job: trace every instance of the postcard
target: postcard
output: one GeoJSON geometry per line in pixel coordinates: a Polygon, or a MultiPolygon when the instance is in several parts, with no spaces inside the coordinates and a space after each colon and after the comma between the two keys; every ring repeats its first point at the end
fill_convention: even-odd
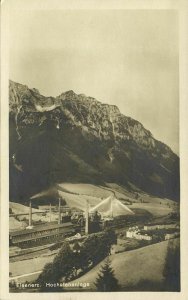
{"type": "Polygon", "coordinates": [[[186,183],[186,107],[186,24],[187,8],[186,1],[93,1],[7,1],[2,2],[2,28],[1,155],[1,226],[2,250],[1,261],[3,269],[1,276],[2,299],[48,298],[76,299],[86,297],[148,299],[162,298],[185,299],[186,261],[186,203],[187,188],[186,183]]]}

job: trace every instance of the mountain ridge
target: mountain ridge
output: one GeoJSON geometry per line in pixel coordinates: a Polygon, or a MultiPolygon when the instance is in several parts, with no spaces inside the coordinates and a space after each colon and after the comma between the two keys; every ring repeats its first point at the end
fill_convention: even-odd
{"type": "MultiPolygon", "coordinates": [[[[147,192],[163,196],[167,196],[177,200],[179,197],[179,158],[167,145],[155,139],[150,131],[144,128],[141,123],[129,117],[124,116],[119,110],[117,106],[102,103],[92,97],[88,97],[83,94],[78,95],[72,90],[62,93],[56,97],[46,97],[40,94],[38,90],[34,89],[30,89],[25,85],[10,81],[9,90],[10,132],[10,167],[15,170],[15,164],[22,167],[22,169],[29,168],[26,155],[24,152],[27,148],[32,161],[36,163],[37,151],[42,157],[41,144],[42,139],[46,147],[42,150],[48,152],[46,159],[49,174],[53,173],[53,178],[47,180],[45,185],[49,185],[59,181],[68,179],[75,180],[84,180],[105,182],[111,180],[125,185],[130,182],[147,192]],[[33,156],[33,147],[37,149],[33,156]],[[14,163],[12,158],[14,154],[14,163]],[[64,176],[59,173],[65,173],[64,176]],[[66,158],[68,162],[66,165],[66,158]]],[[[41,176],[41,172],[48,172],[44,166],[40,166],[39,170],[29,175],[34,181],[41,176]]],[[[15,191],[10,186],[11,196],[20,198],[15,191]]]]}

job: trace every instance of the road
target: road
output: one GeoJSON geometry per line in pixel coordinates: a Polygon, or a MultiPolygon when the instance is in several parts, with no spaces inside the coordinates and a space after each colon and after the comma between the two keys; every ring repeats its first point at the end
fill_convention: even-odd
{"type": "Polygon", "coordinates": [[[16,277],[11,277],[10,276],[9,281],[15,280],[16,281],[21,278],[26,277],[28,277],[34,275],[39,274],[43,271],[38,271],[34,272],[21,275],[15,276],[16,277]]]}

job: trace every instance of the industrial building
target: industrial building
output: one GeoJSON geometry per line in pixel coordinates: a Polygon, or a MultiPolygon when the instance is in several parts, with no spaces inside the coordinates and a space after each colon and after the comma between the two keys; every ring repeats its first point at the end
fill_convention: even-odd
{"type": "MultiPolygon", "coordinates": [[[[9,233],[9,245],[12,246],[16,246],[22,248],[36,247],[36,246],[54,243],[54,242],[58,242],[67,237],[76,233],[76,227],[70,222],[70,218],[62,218],[61,213],[61,198],[59,198],[58,222],[58,223],[59,224],[50,222],[42,225],[33,226],[32,217],[32,202],[30,198],[29,209],[29,226],[25,229],[12,232],[9,233]],[[62,220],[64,221],[62,224],[62,220]]],[[[51,204],[50,206],[50,215],[51,213],[51,204]]]]}
{"type": "MultiPolygon", "coordinates": [[[[82,207],[83,217],[82,215],[83,224],[73,224],[70,213],[62,216],[61,209],[61,198],[59,196],[58,219],[58,223],[54,224],[51,222],[41,225],[33,225],[32,214],[32,199],[30,199],[28,211],[29,219],[29,226],[26,227],[26,229],[12,232],[9,233],[9,238],[10,246],[16,246],[22,248],[27,248],[47,244],[56,243],[63,240],[63,239],[75,234],[79,230],[85,234],[87,235],[90,232],[97,232],[103,229],[104,225],[104,220],[101,220],[101,215],[106,216],[110,215],[112,218],[119,215],[125,215],[134,214],[128,207],[122,204],[119,200],[112,196],[111,196],[103,200],[97,205],[91,209],[90,209],[88,200],[82,202],[82,207]]],[[[70,208],[75,207],[80,207],[80,203],[73,203],[70,201],[68,201],[68,205],[70,208]]],[[[50,216],[51,221],[51,203],[49,208],[50,216]]],[[[61,191],[59,193],[61,197],[61,191]]]]}
{"type": "Polygon", "coordinates": [[[171,228],[175,229],[179,228],[179,225],[175,223],[171,223],[173,224],[149,224],[144,226],[144,230],[148,230],[149,232],[149,230],[164,229],[171,229],[171,228]]]}
{"type": "Polygon", "coordinates": [[[53,243],[71,235],[75,233],[75,229],[72,223],[68,222],[69,223],[57,224],[53,224],[37,225],[35,228],[22,230],[9,233],[9,240],[10,246],[17,246],[21,248],[25,248],[30,247],[53,243]]]}

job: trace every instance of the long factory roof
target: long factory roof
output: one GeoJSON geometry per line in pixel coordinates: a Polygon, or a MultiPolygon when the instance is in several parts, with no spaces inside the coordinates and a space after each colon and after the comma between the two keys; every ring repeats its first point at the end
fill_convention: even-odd
{"type": "Polygon", "coordinates": [[[165,225],[164,222],[160,222],[162,223],[158,222],[145,224],[144,226],[148,226],[148,227],[152,226],[150,227],[155,226],[167,226],[171,225],[178,226],[180,225],[176,222],[170,221],[172,222],[165,222],[165,225]]]}
{"type": "Polygon", "coordinates": [[[171,228],[165,229],[164,227],[164,229],[148,230],[147,231],[143,229],[139,230],[139,233],[143,234],[154,235],[158,235],[170,233],[174,233],[178,231],[174,231],[175,228],[171,228]]]}
{"type": "Polygon", "coordinates": [[[73,227],[73,224],[70,222],[66,222],[68,223],[56,224],[52,224],[38,225],[32,229],[29,229],[21,230],[8,233],[12,236],[22,235],[30,233],[38,232],[42,231],[55,229],[58,228],[62,228],[73,227]]]}
{"type": "MultiPolygon", "coordinates": [[[[41,236],[33,237],[28,237],[24,235],[25,236],[22,236],[21,240],[18,241],[20,242],[29,241],[37,239],[41,239],[42,238],[54,236],[54,233],[49,233],[47,234],[42,234],[41,236]]],[[[71,232],[72,234],[74,231],[74,229],[69,230],[71,229],[65,227],[64,229],[63,227],[63,233],[71,232]]]]}

